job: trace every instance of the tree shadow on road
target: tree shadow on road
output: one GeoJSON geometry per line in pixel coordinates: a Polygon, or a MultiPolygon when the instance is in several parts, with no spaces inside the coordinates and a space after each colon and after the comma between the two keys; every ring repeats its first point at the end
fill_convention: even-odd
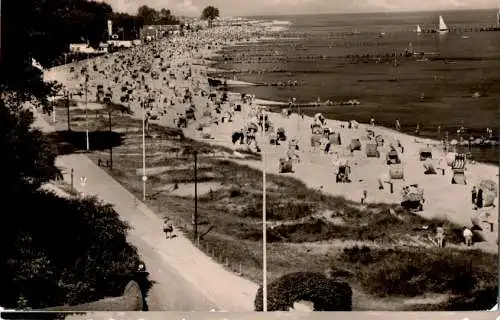
{"type": "MultiPolygon", "coordinates": [[[[87,150],[86,145],[86,131],[66,131],[59,131],[48,134],[48,137],[54,141],[57,147],[57,151],[59,155],[65,155],[87,150]]],[[[89,151],[101,151],[109,149],[110,147],[114,148],[122,145],[124,137],[124,133],[119,133],[112,131],[93,131],[89,133],[89,151]]]]}

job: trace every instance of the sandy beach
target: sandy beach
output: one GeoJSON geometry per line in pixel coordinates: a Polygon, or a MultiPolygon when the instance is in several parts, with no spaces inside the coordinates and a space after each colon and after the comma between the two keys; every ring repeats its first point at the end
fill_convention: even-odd
{"type": "MultiPolygon", "coordinates": [[[[88,88],[88,99],[95,108],[98,85],[102,86],[104,94],[110,92],[113,103],[130,106],[136,119],[148,118],[148,123],[176,128],[181,121],[186,121],[186,127],[181,126],[185,136],[207,143],[226,147],[235,150],[247,149],[252,152],[260,152],[266,161],[241,159],[232,161],[260,170],[265,169],[267,173],[292,177],[304,182],[309,188],[320,190],[325,194],[342,197],[357,203],[360,208],[365,208],[371,204],[398,204],[402,202],[401,190],[406,186],[416,184],[423,190],[423,210],[414,213],[423,217],[445,219],[464,227],[472,228],[472,217],[481,227],[483,231],[478,231],[485,241],[475,243],[474,247],[493,254],[498,253],[497,221],[498,189],[492,206],[475,211],[471,198],[471,188],[484,180],[498,181],[498,167],[480,163],[466,163],[465,175],[467,184],[452,184],[453,171],[449,165],[451,154],[445,153],[440,142],[427,139],[421,139],[379,126],[353,122],[351,129],[346,122],[326,119],[321,126],[322,130],[328,129],[340,135],[341,144],[332,143],[328,152],[324,151],[328,138],[315,148],[311,146],[312,131],[311,125],[319,121],[311,117],[259,111],[264,109],[263,105],[276,107],[281,104],[252,97],[243,97],[238,93],[217,91],[209,86],[207,76],[209,69],[207,60],[214,56],[223,45],[231,45],[254,37],[256,30],[234,27],[230,29],[215,28],[184,37],[178,37],[94,59],[88,62],[89,79],[88,88]],[[287,138],[278,145],[269,143],[275,132],[268,132],[263,136],[257,124],[256,143],[247,144],[233,143],[231,135],[252,125],[259,113],[267,116],[274,129],[283,128],[287,138]],[[391,179],[386,159],[392,145],[399,157],[404,179],[391,179]],[[289,157],[289,142],[296,139],[298,148],[294,153],[293,172],[280,173],[280,159],[289,157]],[[336,183],[337,172],[339,165],[348,163],[350,170],[349,183],[336,183]],[[382,139],[384,143],[378,147],[379,157],[367,157],[366,146],[382,139]],[[432,154],[432,160],[421,161],[420,152],[422,148],[429,148],[432,154]],[[351,151],[349,147],[353,140],[359,139],[360,150],[351,151]],[[425,174],[424,165],[434,167],[437,174],[425,174]],[[185,115],[190,106],[194,111],[189,120],[185,115]],[[148,108],[140,109],[143,101],[148,101],[148,108]],[[493,223],[493,231],[489,231],[489,225],[483,221],[493,223]],[[390,182],[394,186],[391,194],[390,182]]],[[[46,72],[46,79],[57,80],[73,91],[83,92],[81,69],[87,65],[83,62],[58,67],[46,72]]],[[[182,195],[189,195],[189,185],[180,185],[176,193],[182,195]]],[[[200,185],[200,194],[204,194],[213,186],[200,185]]],[[[85,96],[74,96],[80,109],[85,96]]]]}
{"type": "MultiPolygon", "coordinates": [[[[269,113],[269,118],[274,128],[284,128],[288,137],[297,139],[300,147],[298,154],[300,162],[294,164],[294,173],[286,173],[303,181],[312,188],[320,188],[326,193],[340,196],[359,202],[364,189],[368,192],[364,203],[401,203],[401,188],[405,185],[416,184],[424,190],[425,206],[421,216],[443,218],[470,227],[472,214],[476,213],[471,202],[471,187],[488,178],[496,182],[498,178],[498,167],[479,163],[466,164],[467,185],[451,184],[453,173],[446,160],[447,155],[440,142],[427,139],[420,139],[385,128],[360,123],[358,128],[347,129],[347,123],[328,119],[323,126],[341,135],[342,144],[331,148],[329,154],[311,149],[310,142],[312,134],[310,126],[315,120],[309,117],[298,117],[296,113],[288,117],[274,113],[269,113]],[[385,181],[391,180],[388,176],[389,168],[385,162],[385,157],[389,151],[389,145],[394,145],[398,140],[405,150],[399,154],[404,172],[404,179],[392,180],[394,187],[393,194],[385,181]],[[335,172],[334,158],[346,160],[351,167],[351,183],[335,183],[335,172]],[[386,143],[379,148],[380,158],[368,158],[364,150],[367,143],[373,143],[367,136],[367,130],[372,130],[375,136],[381,136],[386,143]],[[432,151],[432,163],[439,173],[432,175],[424,174],[423,162],[419,159],[420,149],[429,146],[432,151]],[[362,146],[361,151],[350,152],[347,146],[352,139],[359,139],[362,146]],[[379,178],[383,180],[384,190],[379,190],[379,178]]],[[[134,87],[131,101],[127,102],[134,111],[134,117],[142,118],[138,100],[154,92],[150,112],[161,113],[157,119],[150,122],[172,127],[177,114],[184,112],[189,104],[182,95],[186,89],[193,93],[192,104],[196,106],[196,121],[190,121],[185,131],[186,136],[231,148],[242,147],[231,142],[231,134],[245,127],[258,110],[256,106],[280,104],[255,98],[250,103],[241,101],[240,94],[228,94],[228,101],[220,105],[220,114],[214,113],[214,103],[200,94],[201,91],[212,92],[206,81],[207,68],[205,60],[214,55],[222,44],[233,44],[252,35],[240,30],[222,31],[218,30],[207,30],[208,39],[213,38],[218,46],[212,46],[209,41],[200,36],[191,39],[175,38],[170,41],[176,45],[175,49],[167,43],[155,43],[143,48],[139,47],[123,53],[117,53],[91,60],[89,68],[91,72],[88,97],[94,108],[97,84],[103,85],[104,90],[111,88],[113,102],[119,103],[125,86],[134,87]],[[156,78],[131,81],[134,73],[120,65],[126,56],[137,63],[137,70],[150,57],[152,62],[147,64],[151,70],[162,70],[156,78]],[[210,123],[211,139],[202,139],[202,133],[197,130],[200,122],[210,123]],[[234,114],[232,122],[213,123],[226,112],[234,114]],[[225,43],[220,40],[225,33],[234,36],[225,43]],[[160,58],[160,54],[170,57],[167,64],[160,58]],[[186,54],[183,46],[196,47],[186,54]],[[241,104],[241,112],[234,112],[233,107],[241,104]]],[[[69,88],[82,89],[78,71],[86,62],[80,62],[75,65],[56,67],[46,74],[46,79],[55,79],[65,84],[69,88]],[[75,67],[76,72],[69,72],[70,67],[75,67]]],[[[288,141],[278,146],[270,145],[266,134],[264,150],[267,160],[266,172],[278,174],[279,159],[284,158],[288,149],[288,141]]],[[[482,232],[488,242],[477,245],[488,247],[488,251],[496,252],[496,232],[482,232]]],[[[497,209],[491,208],[488,212],[493,223],[497,221],[497,209]]],[[[262,163],[255,162],[248,164],[262,170],[262,163]]],[[[260,144],[259,131],[257,140],[260,144]]],[[[498,203],[498,196],[493,203],[498,203]]]]}

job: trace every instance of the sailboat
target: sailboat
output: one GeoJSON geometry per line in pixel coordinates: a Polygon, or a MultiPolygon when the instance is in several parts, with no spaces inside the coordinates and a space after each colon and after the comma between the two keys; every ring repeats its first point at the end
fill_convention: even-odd
{"type": "Polygon", "coordinates": [[[416,31],[418,34],[422,33],[422,30],[419,24],[418,23],[416,31]]]}
{"type": "Polygon", "coordinates": [[[443,34],[448,33],[449,30],[447,26],[444,21],[443,17],[440,14],[439,19],[439,28],[438,30],[440,34],[443,34]]]}

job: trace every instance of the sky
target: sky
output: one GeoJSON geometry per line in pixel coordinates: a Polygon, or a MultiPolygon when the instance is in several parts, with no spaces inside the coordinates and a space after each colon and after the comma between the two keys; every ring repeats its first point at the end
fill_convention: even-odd
{"type": "Polygon", "coordinates": [[[146,5],[156,9],[167,8],[171,10],[174,15],[183,16],[199,16],[204,7],[211,5],[219,8],[221,16],[279,15],[296,14],[331,13],[370,12],[390,12],[436,10],[484,9],[497,7],[497,0],[101,0],[111,5],[115,11],[131,13],[135,13],[139,6],[146,5]]]}

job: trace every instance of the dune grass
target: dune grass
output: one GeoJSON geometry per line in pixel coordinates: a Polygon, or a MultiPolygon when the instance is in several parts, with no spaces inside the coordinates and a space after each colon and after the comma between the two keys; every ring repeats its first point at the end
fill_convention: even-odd
{"type": "MultiPolygon", "coordinates": [[[[435,292],[448,294],[459,299],[455,307],[476,305],[465,299],[475,292],[484,292],[496,286],[496,256],[477,251],[451,249],[437,250],[430,248],[410,249],[396,246],[402,243],[418,247],[424,244],[432,246],[428,236],[433,234],[434,226],[442,222],[448,231],[448,243],[457,244],[461,242],[461,228],[447,221],[430,220],[405,212],[393,205],[374,204],[364,207],[340,197],[328,196],[306,187],[302,182],[292,178],[269,174],[267,180],[267,218],[272,225],[267,230],[268,275],[271,280],[290,272],[301,271],[323,272],[329,266],[351,275],[348,280],[374,297],[411,296],[435,292]],[[378,249],[343,249],[350,246],[330,246],[329,241],[356,241],[377,243],[378,249]],[[313,250],[306,244],[316,244],[323,250],[313,250]],[[461,281],[453,280],[453,274],[461,281]],[[392,249],[385,248],[391,243],[392,249]]],[[[241,271],[244,276],[258,283],[262,283],[262,181],[260,171],[217,156],[233,152],[227,149],[184,138],[179,130],[152,126],[146,144],[147,168],[168,167],[169,170],[148,176],[146,204],[160,216],[169,215],[189,238],[193,239],[192,215],[194,211],[194,199],[188,196],[182,197],[169,194],[164,187],[178,183],[192,183],[194,179],[194,162],[192,152],[198,149],[198,182],[217,182],[223,186],[198,198],[199,232],[203,236],[200,240],[200,248],[235,272],[241,271]],[[164,151],[173,149],[178,151],[168,154],[164,151]]],[[[142,195],[142,184],[140,170],[142,166],[142,139],[140,134],[131,130],[123,134],[121,145],[114,147],[113,170],[104,169],[140,199],[142,195]]],[[[116,115],[115,128],[140,127],[140,121],[116,115]]],[[[94,161],[108,159],[108,152],[96,150],[88,156],[94,161]]],[[[250,155],[248,161],[260,160],[258,156],[250,155]]],[[[90,121],[92,126],[99,126],[97,118],[90,121]]],[[[74,128],[80,128],[84,125],[75,120],[74,128]]]]}

